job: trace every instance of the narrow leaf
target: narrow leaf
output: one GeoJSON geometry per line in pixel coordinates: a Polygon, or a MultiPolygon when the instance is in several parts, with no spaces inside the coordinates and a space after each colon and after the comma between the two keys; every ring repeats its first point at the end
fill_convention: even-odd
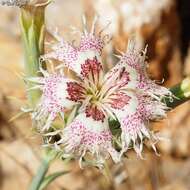
{"type": "Polygon", "coordinates": [[[50,175],[46,177],[45,178],[41,184],[39,190],[43,190],[52,182],[57,178],[70,172],[68,171],[60,171],[62,172],[57,172],[50,175]]]}
{"type": "Polygon", "coordinates": [[[25,114],[27,113],[24,112],[20,112],[18,113],[9,119],[9,122],[12,122],[19,118],[25,114]]]}

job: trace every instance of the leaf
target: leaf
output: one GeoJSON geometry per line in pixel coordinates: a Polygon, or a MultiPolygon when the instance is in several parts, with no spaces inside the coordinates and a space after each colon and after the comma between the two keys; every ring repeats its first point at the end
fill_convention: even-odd
{"type": "Polygon", "coordinates": [[[120,134],[121,132],[120,124],[118,120],[109,119],[109,126],[112,133],[114,135],[120,134]]]}
{"type": "Polygon", "coordinates": [[[24,112],[20,112],[18,113],[9,119],[9,122],[13,122],[15,120],[19,118],[25,114],[27,113],[24,112]]]}
{"type": "Polygon", "coordinates": [[[59,172],[56,172],[46,177],[45,178],[41,184],[39,190],[43,190],[52,182],[57,178],[70,172],[68,171],[63,171],[59,172]]]}

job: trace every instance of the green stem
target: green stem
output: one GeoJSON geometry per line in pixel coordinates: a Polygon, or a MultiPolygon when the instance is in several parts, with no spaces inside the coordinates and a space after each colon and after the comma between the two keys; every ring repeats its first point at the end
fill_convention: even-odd
{"type": "Polygon", "coordinates": [[[29,188],[29,190],[37,190],[39,189],[41,184],[43,181],[48,170],[50,165],[51,159],[50,159],[47,157],[45,157],[42,161],[40,167],[39,167],[36,175],[35,175],[29,188]]]}
{"type": "MultiPolygon", "coordinates": [[[[26,77],[34,77],[39,76],[39,72],[40,62],[39,57],[40,59],[40,55],[44,54],[44,21],[45,15],[44,17],[45,11],[45,6],[39,6],[37,7],[28,5],[21,8],[21,18],[20,16],[21,32],[24,46],[25,64],[25,73],[26,77]]],[[[34,107],[38,100],[40,96],[40,91],[36,90],[29,90],[27,95],[31,107],[34,107]]],[[[27,87],[28,89],[32,87],[33,87],[33,83],[27,82],[27,87]]]]}
{"type": "Polygon", "coordinates": [[[37,174],[33,177],[30,187],[29,185],[29,190],[39,190],[43,181],[44,180],[50,166],[50,164],[58,155],[59,154],[55,151],[50,149],[51,150],[47,149],[46,150],[43,160],[42,158],[42,161],[37,171],[37,174]]]}
{"type": "MultiPolygon", "coordinates": [[[[20,16],[21,34],[24,46],[25,68],[25,74],[26,78],[31,77],[36,77],[40,75],[39,73],[40,67],[40,56],[44,54],[44,47],[45,29],[44,31],[45,25],[45,7],[51,2],[46,0],[44,4],[32,5],[28,5],[21,7],[20,11],[21,15],[20,16]]],[[[42,162],[37,172],[37,173],[33,179],[31,184],[29,188],[29,190],[37,190],[39,189],[42,182],[43,181],[48,170],[50,165],[50,163],[54,158],[54,156],[47,154],[42,161],[42,162]]],[[[27,94],[29,103],[32,109],[33,108],[34,108],[39,99],[41,94],[39,90],[28,90],[27,94]]],[[[27,81],[27,88],[29,89],[33,87],[33,84],[27,81]]],[[[45,65],[42,66],[45,67],[45,65]]]]}

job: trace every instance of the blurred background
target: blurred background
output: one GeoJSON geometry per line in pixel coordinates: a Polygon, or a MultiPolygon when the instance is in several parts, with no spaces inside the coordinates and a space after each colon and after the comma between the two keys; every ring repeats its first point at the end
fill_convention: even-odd
{"type": "MultiPolygon", "coordinates": [[[[56,0],[47,9],[46,16],[47,26],[48,30],[53,31],[57,27],[62,35],[67,39],[71,39],[70,26],[76,26],[81,28],[81,17],[84,12],[86,14],[90,25],[95,14],[98,13],[100,16],[99,28],[103,27],[111,20],[111,24],[107,31],[113,36],[113,40],[106,46],[103,57],[107,69],[112,67],[118,61],[112,54],[118,54],[118,50],[124,52],[127,46],[127,41],[130,35],[136,35],[139,41],[139,48],[143,48],[146,43],[148,47],[149,72],[151,77],[159,81],[165,80],[164,85],[169,86],[175,85],[184,77],[190,74],[190,49],[189,45],[190,35],[190,0],[95,0],[56,0]]],[[[159,131],[165,137],[171,139],[158,144],[158,149],[161,155],[160,158],[152,152],[145,150],[144,156],[146,160],[139,160],[133,152],[129,152],[128,157],[122,165],[114,165],[110,162],[111,181],[109,183],[106,179],[97,169],[93,168],[80,169],[77,162],[64,163],[58,160],[52,164],[50,171],[70,170],[70,173],[58,179],[48,187],[48,189],[59,190],[173,190],[190,190],[190,103],[187,102],[169,113],[167,119],[158,123],[152,123],[151,127],[159,131]]],[[[20,112],[20,107],[24,107],[26,102],[25,95],[24,84],[21,77],[23,70],[23,59],[22,48],[19,25],[18,10],[14,8],[0,7],[0,121],[0,190],[26,190],[32,177],[35,173],[40,163],[42,150],[38,136],[32,132],[30,118],[27,116],[22,116],[15,120],[11,121],[9,120],[20,112]]]]}

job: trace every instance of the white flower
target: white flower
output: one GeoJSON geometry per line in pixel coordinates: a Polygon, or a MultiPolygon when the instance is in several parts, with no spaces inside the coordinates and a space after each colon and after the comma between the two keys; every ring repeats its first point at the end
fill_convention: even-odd
{"type": "Polygon", "coordinates": [[[141,158],[141,153],[143,149],[143,139],[148,138],[152,143],[152,147],[155,149],[154,143],[158,141],[158,137],[148,128],[149,121],[155,119],[160,119],[166,117],[166,110],[168,109],[161,99],[166,96],[171,96],[169,90],[154,83],[154,81],[150,80],[147,74],[146,69],[145,57],[146,51],[138,52],[135,47],[135,40],[130,41],[127,52],[121,55],[119,63],[106,74],[104,73],[101,57],[102,50],[108,39],[107,35],[102,36],[102,32],[97,34],[95,30],[95,21],[90,32],[85,28],[81,36],[81,41],[79,46],[74,46],[57,37],[59,42],[52,46],[52,52],[45,54],[42,59],[48,60],[52,60],[56,59],[62,62],[59,68],[65,67],[73,71],[76,75],[73,79],[65,77],[61,71],[56,73],[50,74],[45,71],[41,70],[44,76],[37,78],[31,78],[28,80],[38,83],[34,88],[40,88],[42,92],[42,97],[36,109],[32,115],[34,120],[42,124],[44,120],[45,122],[41,127],[41,132],[48,132],[56,116],[60,114],[64,118],[64,112],[71,110],[73,107],[78,106],[77,116],[73,118],[72,122],[65,127],[60,133],[61,139],[55,145],[63,149],[64,153],[79,157],[81,162],[87,153],[91,153],[98,165],[103,163],[109,154],[115,162],[119,161],[122,154],[132,147],[141,158]],[[119,120],[121,131],[121,152],[117,151],[112,144],[113,136],[110,130],[108,121],[109,117],[119,120]]]}

